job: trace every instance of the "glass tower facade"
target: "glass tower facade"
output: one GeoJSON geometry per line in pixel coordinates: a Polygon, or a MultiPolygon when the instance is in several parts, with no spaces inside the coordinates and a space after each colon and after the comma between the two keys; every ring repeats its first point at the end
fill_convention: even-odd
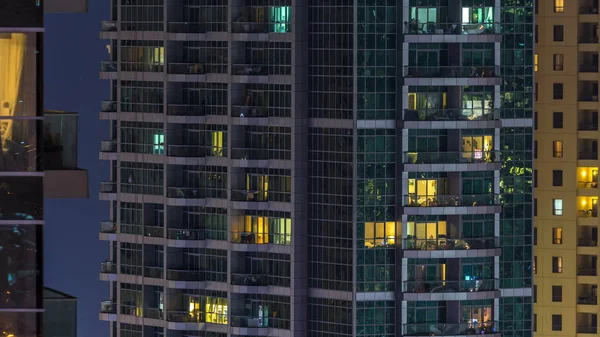
{"type": "Polygon", "coordinates": [[[102,64],[101,77],[111,82],[110,99],[102,103],[101,118],[111,122],[110,139],[102,143],[101,158],[111,161],[111,180],[101,184],[101,198],[110,202],[110,219],[102,223],[100,238],[110,242],[109,258],[101,264],[101,278],[110,283],[109,299],[101,304],[101,319],[111,322],[111,336],[202,336],[449,336],[484,334],[532,337],[532,222],[533,0],[240,0],[218,1],[186,0],[112,1],[112,21],[103,22],[101,36],[110,40],[110,59],[102,64]]]}

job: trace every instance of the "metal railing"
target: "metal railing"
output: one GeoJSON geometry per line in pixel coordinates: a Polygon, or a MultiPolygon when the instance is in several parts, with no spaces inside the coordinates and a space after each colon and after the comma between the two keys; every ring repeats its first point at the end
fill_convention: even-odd
{"type": "Polygon", "coordinates": [[[116,312],[116,305],[113,301],[107,300],[101,302],[100,311],[102,313],[108,313],[115,314],[116,312]]]}
{"type": "Polygon", "coordinates": [[[206,68],[204,64],[196,63],[169,63],[167,68],[169,74],[195,74],[199,75],[202,74],[206,74],[206,68]]]}
{"type": "Polygon", "coordinates": [[[598,123],[586,122],[579,122],[578,125],[578,131],[598,131],[598,123]]]}
{"type": "Polygon", "coordinates": [[[406,195],[403,196],[403,205],[406,207],[443,207],[474,206],[500,205],[500,199],[499,195],[493,194],[478,194],[476,195],[434,195],[428,196],[406,195]]]}
{"type": "Polygon", "coordinates": [[[161,319],[161,321],[164,317],[164,314],[162,309],[154,308],[143,308],[143,317],[153,319],[161,319]]]}
{"type": "Polygon", "coordinates": [[[470,280],[448,281],[404,281],[404,292],[415,293],[433,293],[456,292],[468,292],[487,291],[491,291],[499,289],[499,279],[484,279],[482,280],[470,280]]]}
{"type": "Polygon", "coordinates": [[[266,275],[254,274],[238,274],[232,273],[231,276],[231,285],[254,286],[268,286],[268,281],[266,275]]]}
{"type": "Polygon", "coordinates": [[[500,110],[495,108],[480,109],[420,109],[416,110],[408,109],[404,110],[404,121],[482,121],[499,120],[501,116],[500,114],[500,110]]]}
{"type": "Polygon", "coordinates": [[[104,181],[100,183],[100,192],[103,193],[116,193],[117,188],[116,187],[116,183],[114,182],[110,182],[104,181]]]}
{"type": "Polygon", "coordinates": [[[116,112],[117,110],[117,102],[115,101],[102,101],[101,104],[101,112],[116,112]]]}
{"type": "Polygon", "coordinates": [[[206,29],[205,25],[201,24],[197,24],[188,22],[169,22],[168,25],[168,29],[167,27],[169,33],[205,33],[206,29]]]}
{"type": "Polygon", "coordinates": [[[117,144],[115,140],[102,140],[101,143],[100,148],[100,152],[105,152],[112,153],[116,152],[117,148],[117,144]]]}
{"type": "Polygon", "coordinates": [[[164,275],[164,268],[162,267],[156,267],[144,266],[144,277],[154,278],[158,279],[162,279],[164,275]]]}
{"type": "Polygon", "coordinates": [[[262,318],[250,316],[236,315],[231,315],[231,326],[238,327],[261,328],[267,328],[273,325],[271,321],[275,318],[267,317],[260,317],[262,318]]]}
{"type": "Polygon", "coordinates": [[[187,311],[182,311],[168,310],[166,315],[167,321],[171,322],[175,322],[198,323],[204,321],[202,312],[196,311],[191,312],[187,311]]]}
{"type": "Polygon", "coordinates": [[[227,148],[225,147],[201,146],[199,145],[167,145],[167,155],[177,157],[198,157],[215,156],[222,157],[227,156],[227,148]]]}
{"type": "Polygon", "coordinates": [[[408,238],[404,239],[404,243],[403,248],[407,250],[460,250],[483,249],[491,249],[499,247],[499,238],[495,237],[490,237],[486,238],[449,238],[427,239],[408,238]]]}
{"type": "Polygon", "coordinates": [[[205,240],[205,234],[204,230],[196,229],[185,229],[167,228],[167,238],[177,240],[205,240]]]}
{"type": "Polygon", "coordinates": [[[232,33],[269,33],[269,24],[265,22],[238,21],[232,23],[232,33]]]}
{"type": "Polygon", "coordinates": [[[269,151],[264,149],[240,148],[232,148],[231,153],[231,159],[252,160],[269,160],[269,151]]]}
{"type": "Polygon", "coordinates": [[[583,218],[598,217],[598,211],[593,209],[588,209],[586,210],[578,210],[578,217],[583,218]]]}
{"type": "Polygon", "coordinates": [[[164,237],[164,229],[166,228],[159,226],[144,226],[144,235],[146,236],[153,237],[157,237],[161,238],[164,237]]]}
{"type": "Polygon", "coordinates": [[[466,78],[473,77],[477,78],[500,77],[500,66],[423,66],[412,66],[404,66],[404,70],[403,77],[424,78],[466,78]]]}
{"type": "Polygon", "coordinates": [[[204,272],[201,270],[189,270],[171,269],[167,269],[167,279],[177,281],[204,281],[204,272]]]}
{"type": "Polygon", "coordinates": [[[234,201],[259,202],[291,202],[291,192],[270,191],[244,190],[231,190],[231,200],[234,201]]]}
{"type": "Polygon", "coordinates": [[[119,226],[120,233],[129,234],[142,235],[143,233],[143,226],[139,224],[128,224],[120,223],[119,226]]]}
{"type": "Polygon", "coordinates": [[[268,111],[267,107],[261,106],[247,106],[241,105],[243,106],[232,106],[231,115],[232,117],[249,118],[263,118],[268,117],[268,111]]]}
{"type": "Polygon", "coordinates": [[[267,66],[268,65],[252,64],[236,64],[232,65],[232,74],[235,75],[268,75],[267,66]]]}
{"type": "Polygon", "coordinates": [[[493,34],[501,34],[501,27],[500,23],[444,23],[440,22],[430,23],[406,22],[404,24],[404,34],[431,35],[470,35],[493,34]]]}
{"type": "Polygon", "coordinates": [[[474,151],[472,152],[405,152],[403,162],[406,164],[428,164],[451,163],[486,163],[501,162],[501,151],[474,151]]]}
{"type": "Polygon", "coordinates": [[[101,31],[117,31],[118,29],[118,25],[116,21],[101,21],[101,31]]]}
{"type": "Polygon", "coordinates": [[[592,73],[597,73],[599,69],[598,70],[598,65],[590,64],[580,64],[579,67],[579,72],[592,73]]]}
{"type": "Polygon", "coordinates": [[[499,333],[497,329],[498,325],[497,322],[487,321],[489,322],[475,323],[426,323],[404,324],[403,336],[443,336],[466,335],[479,335],[499,333]]]}
{"type": "Polygon", "coordinates": [[[117,224],[111,221],[103,221],[99,224],[101,225],[100,232],[103,233],[116,233],[118,228],[117,224]]]}
{"type": "Polygon", "coordinates": [[[198,199],[205,198],[205,194],[203,189],[199,188],[177,187],[167,187],[167,198],[171,198],[198,199]]]}
{"type": "Polygon", "coordinates": [[[162,73],[164,70],[164,64],[159,63],[139,62],[132,62],[120,61],[120,70],[124,72],[158,72],[162,73]]]}
{"type": "Polygon", "coordinates": [[[596,152],[579,152],[578,155],[578,159],[583,160],[597,160],[598,158],[598,153],[596,152]]]}
{"type": "Polygon", "coordinates": [[[102,61],[101,64],[101,71],[104,72],[116,72],[118,68],[117,67],[117,62],[113,61],[102,61]]]}
{"type": "Polygon", "coordinates": [[[115,262],[109,261],[105,261],[101,262],[100,272],[102,273],[109,274],[116,274],[117,270],[117,266],[115,262]]]}
{"type": "Polygon", "coordinates": [[[184,116],[204,116],[206,107],[201,105],[181,104],[168,104],[167,109],[167,115],[184,116]]]}
{"type": "Polygon", "coordinates": [[[590,6],[586,6],[584,7],[580,7],[579,10],[579,14],[598,14],[598,7],[590,6]]]}

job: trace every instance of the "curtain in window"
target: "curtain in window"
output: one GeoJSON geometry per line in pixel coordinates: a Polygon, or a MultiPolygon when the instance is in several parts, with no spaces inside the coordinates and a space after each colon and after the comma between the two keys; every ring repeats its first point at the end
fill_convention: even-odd
{"type": "MultiPolygon", "coordinates": [[[[0,78],[0,116],[14,116],[16,104],[19,97],[27,38],[25,34],[11,33],[13,34],[0,34],[0,74],[2,74],[0,78]]],[[[2,137],[2,144],[4,144],[6,139],[12,139],[12,120],[4,120],[1,125],[2,129],[0,134],[2,137]]]]}

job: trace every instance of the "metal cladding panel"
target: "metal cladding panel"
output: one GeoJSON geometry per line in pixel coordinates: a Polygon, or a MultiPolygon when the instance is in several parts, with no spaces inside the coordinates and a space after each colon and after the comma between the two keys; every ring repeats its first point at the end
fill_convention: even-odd
{"type": "Polygon", "coordinates": [[[0,0],[0,28],[43,28],[43,0],[0,0]]]}

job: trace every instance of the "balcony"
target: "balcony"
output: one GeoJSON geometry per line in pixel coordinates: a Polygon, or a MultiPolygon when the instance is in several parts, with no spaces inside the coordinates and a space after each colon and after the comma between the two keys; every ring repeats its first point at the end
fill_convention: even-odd
{"type": "Polygon", "coordinates": [[[404,121],[483,121],[500,120],[500,113],[499,109],[491,109],[438,109],[416,110],[408,109],[404,110],[404,121]]]}
{"type": "Polygon", "coordinates": [[[178,269],[167,269],[167,280],[178,281],[204,281],[204,271],[200,270],[178,269]]]}
{"type": "Polygon", "coordinates": [[[115,140],[103,140],[102,142],[101,140],[100,152],[111,153],[113,153],[117,151],[117,144],[115,140]]]}
{"type": "Polygon", "coordinates": [[[250,118],[264,118],[269,117],[268,110],[265,106],[237,106],[232,106],[231,117],[250,118]]]}
{"type": "Polygon", "coordinates": [[[116,274],[117,270],[117,266],[115,262],[109,261],[103,261],[101,264],[100,272],[104,274],[116,274]]]}
{"type": "Polygon", "coordinates": [[[102,21],[101,24],[101,30],[102,32],[106,32],[117,31],[118,29],[118,25],[116,21],[102,21]]]}
{"type": "Polygon", "coordinates": [[[167,114],[174,116],[205,116],[206,107],[198,104],[194,105],[188,104],[168,104],[167,109],[167,114]]]}
{"type": "Polygon", "coordinates": [[[577,296],[578,294],[577,300],[577,304],[582,305],[597,305],[597,285],[587,284],[577,284],[577,296]]]}
{"type": "Polygon", "coordinates": [[[270,317],[265,318],[256,316],[231,315],[231,326],[235,327],[256,328],[268,328],[271,323],[272,318],[270,317]]]}
{"type": "Polygon", "coordinates": [[[501,34],[501,25],[498,23],[452,23],[430,22],[428,23],[404,22],[404,33],[412,35],[473,35],[496,34],[501,34]]]}
{"type": "Polygon", "coordinates": [[[206,33],[206,26],[203,24],[194,23],[190,22],[177,22],[173,21],[168,23],[167,29],[168,33],[206,33]]]}
{"type": "Polygon", "coordinates": [[[252,274],[239,274],[231,273],[231,285],[248,286],[268,286],[268,281],[266,275],[252,274]]]}
{"type": "Polygon", "coordinates": [[[291,202],[291,192],[285,192],[271,191],[247,190],[231,190],[231,201],[254,202],[291,202]]]}
{"type": "Polygon", "coordinates": [[[597,268],[577,268],[577,276],[597,276],[597,268]]]}
{"type": "Polygon", "coordinates": [[[598,36],[597,31],[598,23],[580,22],[578,26],[578,42],[583,44],[588,43],[598,43],[598,36]]]}
{"type": "Polygon", "coordinates": [[[117,70],[117,62],[113,61],[102,61],[101,64],[101,71],[104,72],[116,72],[117,70]]]}
{"type": "Polygon", "coordinates": [[[480,335],[495,334],[499,333],[497,330],[498,323],[496,322],[489,321],[484,323],[426,323],[404,324],[404,336],[446,336],[469,335],[480,335]]]}
{"type": "Polygon", "coordinates": [[[578,110],[578,131],[598,131],[598,111],[594,110],[578,110]]]}
{"type": "Polygon", "coordinates": [[[266,149],[252,149],[244,148],[246,149],[237,148],[233,148],[231,154],[231,159],[250,160],[266,160],[271,159],[269,151],[266,149]]]}
{"type": "Polygon", "coordinates": [[[403,203],[404,207],[459,207],[461,206],[466,207],[483,206],[496,205],[500,204],[500,200],[499,195],[491,194],[482,194],[478,195],[434,195],[428,196],[406,195],[403,196],[403,203]]]}
{"type": "Polygon", "coordinates": [[[153,319],[157,319],[161,320],[164,318],[164,314],[162,309],[156,308],[145,308],[147,307],[143,308],[143,317],[146,318],[153,319]]]}
{"type": "Polygon", "coordinates": [[[116,314],[116,305],[113,301],[107,300],[108,301],[103,301],[101,302],[100,313],[116,314]]]}
{"type": "Polygon", "coordinates": [[[404,66],[404,77],[421,78],[487,78],[500,76],[500,66],[460,66],[404,66]]]}
{"type": "Polygon", "coordinates": [[[580,334],[597,334],[598,328],[597,330],[597,326],[587,325],[578,325],[577,328],[577,333],[580,334]]]}
{"type": "Polygon", "coordinates": [[[200,199],[205,198],[205,194],[202,188],[198,188],[180,187],[167,187],[167,197],[170,198],[194,199],[200,199]]]}
{"type": "Polygon", "coordinates": [[[144,266],[144,277],[159,279],[162,279],[164,275],[164,268],[162,267],[148,266],[144,266]]]}
{"type": "Polygon", "coordinates": [[[160,238],[164,237],[164,227],[158,226],[144,226],[144,235],[150,237],[156,237],[160,238]]]}
{"type": "Polygon", "coordinates": [[[459,292],[493,291],[499,289],[499,279],[486,279],[484,280],[470,280],[448,281],[404,281],[404,292],[413,293],[436,293],[459,292]]]}
{"type": "Polygon", "coordinates": [[[110,234],[117,233],[117,228],[118,228],[117,224],[111,221],[103,221],[100,223],[101,227],[100,232],[102,233],[106,233],[110,234]]]}
{"type": "Polygon", "coordinates": [[[579,14],[598,14],[598,0],[579,0],[579,14]]]}
{"type": "Polygon", "coordinates": [[[117,186],[115,182],[111,182],[104,181],[100,183],[100,193],[116,193],[117,187],[116,189],[117,186]]]}
{"type": "Polygon", "coordinates": [[[268,75],[267,64],[233,64],[232,69],[232,75],[255,76],[263,76],[268,75]]]}
{"type": "Polygon", "coordinates": [[[291,21],[291,6],[271,6],[267,7],[257,6],[249,6],[241,9],[241,12],[231,14],[236,19],[232,24],[232,33],[290,33],[292,28],[291,21]]]}
{"type": "MultiPolygon", "coordinates": [[[[191,145],[173,145],[169,144],[167,147],[167,156],[178,157],[204,157],[212,155],[214,152],[219,150],[219,148],[209,146],[191,145]]],[[[226,150],[223,147],[222,150],[226,150]]]]}
{"type": "Polygon", "coordinates": [[[205,240],[205,231],[198,229],[187,229],[167,228],[167,238],[173,240],[205,240]]]}
{"type": "Polygon", "coordinates": [[[117,112],[117,102],[115,101],[102,101],[101,104],[101,112],[117,112]]]}
{"type": "Polygon", "coordinates": [[[203,317],[203,313],[196,311],[191,312],[187,311],[168,310],[166,315],[167,321],[171,322],[192,323],[199,323],[203,322],[202,317],[203,317]]]}
{"type": "Polygon", "coordinates": [[[477,151],[473,152],[405,152],[404,155],[403,163],[408,164],[445,164],[468,163],[486,163],[501,162],[500,151],[477,151]]]}
{"type": "Polygon", "coordinates": [[[436,239],[426,239],[408,238],[404,239],[404,244],[403,248],[406,250],[462,250],[485,249],[491,249],[499,247],[499,240],[497,237],[483,238],[456,238],[456,239],[444,237],[439,237],[436,239]]]}
{"type": "Polygon", "coordinates": [[[196,63],[168,63],[168,74],[176,74],[197,75],[206,74],[209,68],[204,64],[196,63]]]}
{"type": "Polygon", "coordinates": [[[581,138],[577,140],[578,154],[578,160],[598,160],[598,139],[581,139],[581,138]]]}

